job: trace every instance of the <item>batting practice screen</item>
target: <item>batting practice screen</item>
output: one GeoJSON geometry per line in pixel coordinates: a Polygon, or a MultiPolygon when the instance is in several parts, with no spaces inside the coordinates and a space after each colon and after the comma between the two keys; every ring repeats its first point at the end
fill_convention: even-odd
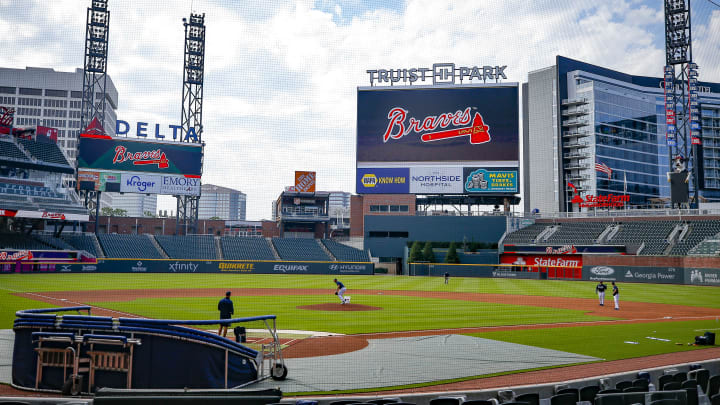
{"type": "Polygon", "coordinates": [[[519,140],[519,96],[517,83],[447,87],[359,88],[357,96],[357,160],[356,189],[358,193],[467,194],[514,194],[518,192],[519,140]]]}

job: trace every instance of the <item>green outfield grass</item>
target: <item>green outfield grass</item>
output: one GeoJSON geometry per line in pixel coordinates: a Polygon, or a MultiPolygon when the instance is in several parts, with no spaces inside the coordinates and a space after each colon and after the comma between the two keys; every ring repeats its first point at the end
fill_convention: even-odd
{"type": "MultiPolygon", "coordinates": [[[[16,310],[50,306],[41,302],[13,296],[12,292],[26,292],[141,289],[218,288],[226,289],[249,288],[311,288],[328,290],[328,297],[321,296],[309,297],[302,304],[316,303],[315,298],[334,303],[334,296],[330,295],[334,289],[333,276],[325,275],[287,275],[283,274],[263,275],[216,274],[14,274],[0,276],[0,328],[11,328],[16,310]]],[[[495,293],[586,298],[594,298],[594,282],[566,281],[516,280],[482,278],[451,278],[449,285],[445,285],[440,277],[372,276],[341,276],[348,289],[347,295],[355,296],[353,289],[436,291],[495,293]]],[[[634,301],[720,308],[720,288],[696,286],[622,283],[620,287],[623,301],[634,301]]],[[[214,318],[214,302],[219,297],[209,297],[208,300],[198,299],[188,299],[184,302],[174,303],[162,312],[159,317],[196,319],[200,317],[214,318]]],[[[246,314],[245,308],[265,314],[280,310],[275,305],[289,298],[276,296],[266,299],[254,297],[247,302],[241,297],[233,296],[239,308],[238,314],[246,314]],[[252,302],[265,302],[261,307],[252,302]]],[[[477,320],[483,321],[502,322],[485,306],[478,304],[479,315],[472,315],[466,310],[452,321],[456,324],[465,322],[465,326],[477,320]]],[[[412,313],[411,308],[405,308],[387,327],[412,324],[411,320],[424,315],[412,313]]],[[[303,311],[302,315],[292,314],[293,320],[280,318],[281,325],[302,323],[311,311],[303,311]]],[[[146,311],[152,309],[152,305],[139,302],[112,304],[119,309],[134,305],[146,311]]],[[[382,317],[390,311],[369,311],[363,316],[382,317]]],[[[559,321],[565,320],[565,314],[553,309],[559,321]]],[[[147,316],[156,316],[133,309],[127,310],[147,316]]],[[[331,318],[341,320],[345,315],[334,313],[331,318]]],[[[461,309],[469,304],[455,302],[455,307],[461,309]]],[[[421,310],[432,312],[430,306],[424,305],[421,310]]],[[[326,322],[322,330],[328,330],[332,326],[326,322]]],[[[349,315],[356,319],[360,316],[356,312],[349,315]]],[[[409,302],[407,296],[397,302],[409,302]]],[[[299,304],[295,302],[287,306],[293,308],[299,304]]],[[[513,323],[509,317],[506,323],[513,323]]],[[[512,310],[505,315],[511,316],[512,310]]],[[[498,313],[499,319],[504,314],[498,313]]]]}

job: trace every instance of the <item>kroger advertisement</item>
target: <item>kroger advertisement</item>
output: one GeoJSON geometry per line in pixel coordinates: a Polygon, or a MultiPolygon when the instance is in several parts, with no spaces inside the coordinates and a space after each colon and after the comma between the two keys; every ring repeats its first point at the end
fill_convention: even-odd
{"type": "Polygon", "coordinates": [[[201,183],[199,178],[187,178],[183,176],[170,176],[142,174],[122,173],[120,185],[120,191],[130,193],[160,194],[173,195],[200,195],[200,187],[201,183]]]}
{"type": "Polygon", "coordinates": [[[517,83],[507,84],[426,88],[359,88],[357,96],[357,167],[383,167],[382,162],[407,162],[409,166],[422,166],[422,162],[431,162],[435,165],[448,161],[447,166],[462,166],[462,161],[467,166],[501,166],[517,167],[519,158],[519,101],[517,83]]]}
{"type": "Polygon", "coordinates": [[[202,171],[203,147],[199,143],[150,141],[128,138],[111,137],[106,135],[81,134],[78,150],[78,167],[81,169],[120,172],[118,171],[139,172],[172,175],[180,175],[186,177],[200,178],[202,171]]]}

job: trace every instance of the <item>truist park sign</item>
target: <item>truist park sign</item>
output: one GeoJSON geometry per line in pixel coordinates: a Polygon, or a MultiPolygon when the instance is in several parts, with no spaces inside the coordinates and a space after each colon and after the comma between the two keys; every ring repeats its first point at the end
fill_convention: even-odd
{"type": "Polygon", "coordinates": [[[511,195],[518,192],[519,128],[519,108],[518,87],[516,83],[482,84],[448,87],[367,87],[358,89],[356,191],[361,194],[477,194],[511,195]]]}
{"type": "Polygon", "coordinates": [[[369,77],[371,87],[378,84],[401,85],[411,85],[416,83],[438,85],[453,85],[463,83],[463,81],[473,82],[472,80],[485,83],[489,80],[497,82],[501,79],[507,79],[505,72],[507,65],[499,66],[486,66],[461,67],[457,66],[453,63],[434,63],[431,68],[424,67],[416,68],[394,69],[372,69],[366,71],[369,77]]]}

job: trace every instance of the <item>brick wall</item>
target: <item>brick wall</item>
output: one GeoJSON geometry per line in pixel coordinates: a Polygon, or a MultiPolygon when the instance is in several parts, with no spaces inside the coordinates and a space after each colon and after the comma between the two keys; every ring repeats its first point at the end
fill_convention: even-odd
{"type": "MultiPolygon", "coordinates": [[[[176,218],[158,218],[136,217],[116,217],[100,216],[98,223],[101,233],[136,234],[175,235],[176,222],[176,218]]],[[[225,227],[225,221],[221,220],[198,220],[198,228],[196,233],[201,234],[205,234],[222,235],[225,227]]],[[[95,232],[95,223],[91,220],[87,226],[87,232],[95,232]]]]}

